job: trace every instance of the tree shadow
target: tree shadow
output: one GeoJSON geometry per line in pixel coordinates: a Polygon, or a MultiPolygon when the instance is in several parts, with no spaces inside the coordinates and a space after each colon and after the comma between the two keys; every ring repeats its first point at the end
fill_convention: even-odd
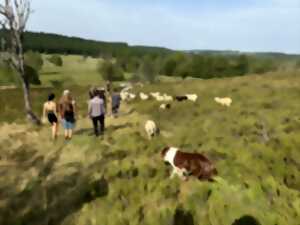
{"type": "Polygon", "coordinates": [[[93,175],[99,172],[99,165],[103,165],[106,161],[100,160],[84,170],[83,171],[80,163],[71,163],[57,169],[56,164],[62,152],[63,148],[59,148],[47,161],[42,157],[36,157],[31,162],[31,167],[27,164],[23,169],[27,170],[33,168],[38,171],[38,175],[27,184],[23,191],[18,193],[16,187],[9,187],[16,190],[14,195],[6,196],[7,199],[5,208],[0,208],[0,224],[37,225],[55,225],[59,224],[69,215],[80,209],[82,205],[95,199],[107,196],[109,192],[109,182],[103,177],[95,179],[93,175]],[[74,168],[74,172],[64,174],[65,170],[70,167],[74,168]],[[57,173],[56,169],[63,174],[57,173]]]}
{"type": "Polygon", "coordinates": [[[191,212],[186,211],[181,208],[177,208],[175,212],[174,219],[174,221],[173,225],[195,225],[193,215],[192,216],[191,212]]]}
{"type": "Polygon", "coordinates": [[[75,135],[84,135],[93,136],[94,134],[93,128],[84,128],[80,129],[74,132],[75,135]]]}
{"type": "Polygon", "coordinates": [[[123,129],[134,126],[130,123],[124,123],[126,124],[118,125],[113,125],[109,127],[110,132],[111,131],[115,131],[121,129],[123,129]]]}
{"type": "Polygon", "coordinates": [[[60,73],[56,71],[51,71],[53,72],[43,72],[39,74],[41,75],[56,75],[60,73]]]}
{"type": "Polygon", "coordinates": [[[253,217],[248,215],[244,215],[246,216],[243,216],[240,218],[234,221],[235,222],[231,225],[260,225],[260,223],[253,217]]]}

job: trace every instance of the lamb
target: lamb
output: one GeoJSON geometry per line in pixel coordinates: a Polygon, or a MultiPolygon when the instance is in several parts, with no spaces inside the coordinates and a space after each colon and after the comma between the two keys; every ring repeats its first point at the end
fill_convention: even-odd
{"type": "Polygon", "coordinates": [[[148,120],[145,124],[145,129],[148,137],[151,141],[151,138],[158,134],[159,134],[159,130],[156,125],[154,121],[150,120],[148,120]]]}
{"type": "Polygon", "coordinates": [[[222,105],[223,106],[225,106],[230,107],[232,103],[232,99],[228,97],[222,98],[216,97],[214,98],[215,102],[216,102],[222,105]]]}
{"type": "Polygon", "coordinates": [[[140,95],[141,100],[148,100],[149,98],[149,96],[141,92],[140,95]]]}
{"type": "Polygon", "coordinates": [[[196,94],[189,94],[185,95],[188,99],[189,100],[195,102],[197,101],[198,97],[196,94]]]}

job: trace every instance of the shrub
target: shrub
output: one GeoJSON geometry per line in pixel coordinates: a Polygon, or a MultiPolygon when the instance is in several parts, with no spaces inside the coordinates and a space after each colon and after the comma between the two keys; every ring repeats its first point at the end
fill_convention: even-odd
{"type": "Polygon", "coordinates": [[[25,75],[27,78],[29,82],[29,83],[37,85],[40,85],[41,84],[41,80],[40,82],[38,71],[34,68],[30,66],[26,65],[25,66],[25,75]]]}
{"type": "Polygon", "coordinates": [[[98,65],[98,71],[102,76],[103,79],[107,81],[123,81],[124,79],[124,73],[121,67],[116,64],[111,62],[112,61],[107,61],[103,62],[99,62],[98,65]]]}
{"type": "Polygon", "coordinates": [[[49,59],[48,57],[48,61],[56,66],[62,67],[63,65],[63,61],[61,57],[62,56],[56,55],[51,56],[49,59]]]}
{"type": "Polygon", "coordinates": [[[151,82],[151,83],[155,81],[156,76],[157,72],[156,72],[154,63],[149,59],[151,58],[146,57],[143,61],[139,69],[139,74],[142,80],[146,81],[151,82]]]}
{"type": "Polygon", "coordinates": [[[36,52],[30,51],[26,53],[24,57],[25,63],[25,65],[29,66],[33,68],[37,71],[39,71],[41,70],[44,63],[42,58],[41,54],[36,52]]]}

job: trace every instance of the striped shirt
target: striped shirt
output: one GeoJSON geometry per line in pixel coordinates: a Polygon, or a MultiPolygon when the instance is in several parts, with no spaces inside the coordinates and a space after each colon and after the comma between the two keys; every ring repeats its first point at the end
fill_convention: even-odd
{"type": "Polygon", "coordinates": [[[104,100],[100,98],[97,96],[95,97],[89,101],[88,108],[88,112],[91,117],[97,117],[105,114],[104,100]]]}

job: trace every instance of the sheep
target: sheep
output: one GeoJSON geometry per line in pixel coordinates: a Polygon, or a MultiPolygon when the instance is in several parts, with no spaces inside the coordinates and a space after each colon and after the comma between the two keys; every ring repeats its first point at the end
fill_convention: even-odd
{"type": "Polygon", "coordinates": [[[173,97],[171,96],[166,95],[168,94],[164,94],[163,97],[164,97],[164,101],[173,101],[173,97]]]}
{"type": "Polygon", "coordinates": [[[158,95],[157,97],[156,95],[156,100],[160,102],[165,101],[165,98],[162,96],[158,95]]]}
{"type": "Polygon", "coordinates": [[[158,92],[151,92],[150,94],[153,98],[157,98],[155,97],[160,96],[160,93],[158,92]]]}
{"type": "Polygon", "coordinates": [[[149,98],[149,96],[141,92],[140,95],[141,100],[148,100],[149,98]]]}
{"type": "Polygon", "coordinates": [[[129,100],[129,93],[125,91],[121,91],[120,94],[122,100],[124,101],[129,100]]]}
{"type": "Polygon", "coordinates": [[[195,102],[197,101],[198,97],[196,94],[188,94],[185,96],[189,99],[188,100],[195,102]]]}
{"type": "Polygon", "coordinates": [[[136,95],[128,92],[126,91],[121,91],[120,94],[122,100],[125,101],[134,100],[136,97],[136,95]]]}
{"type": "Polygon", "coordinates": [[[216,97],[214,98],[215,102],[216,102],[222,105],[223,106],[225,106],[230,107],[232,103],[232,99],[228,97],[222,98],[216,97]]]}
{"type": "Polygon", "coordinates": [[[129,93],[129,97],[132,101],[133,100],[136,98],[136,95],[131,93],[129,93]]]}
{"type": "Polygon", "coordinates": [[[166,110],[164,109],[170,109],[171,108],[171,104],[162,104],[160,105],[160,109],[166,110]]]}
{"type": "Polygon", "coordinates": [[[150,141],[153,136],[154,138],[154,136],[159,134],[159,130],[156,125],[154,121],[150,120],[148,120],[145,124],[145,130],[150,141]]]}
{"type": "Polygon", "coordinates": [[[176,96],[175,99],[180,102],[183,101],[189,100],[188,99],[188,97],[186,96],[176,96]]]}

